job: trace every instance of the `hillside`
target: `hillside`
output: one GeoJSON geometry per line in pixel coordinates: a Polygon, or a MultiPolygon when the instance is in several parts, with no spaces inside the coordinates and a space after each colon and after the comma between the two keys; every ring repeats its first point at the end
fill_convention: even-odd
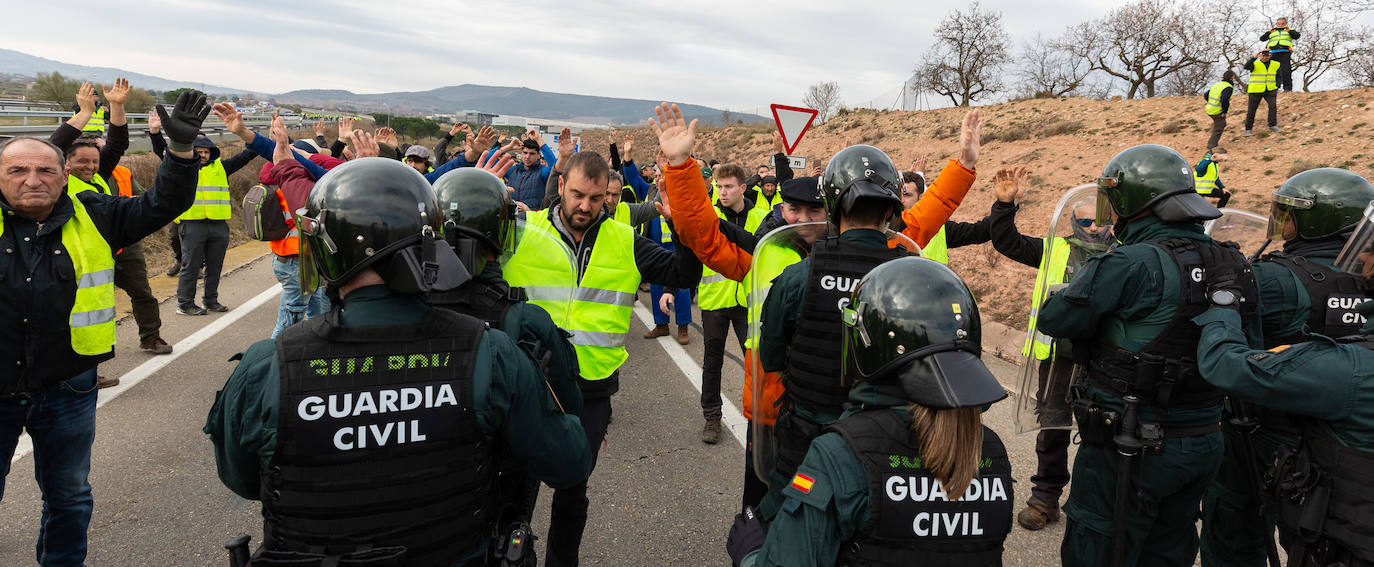
{"type": "MultiPolygon", "coordinates": [[[[985,215],[993,199],[991,176],[1001,166],[1029,166],[1034,186],[1018,214],[1018,226],[1024,234],[1043,235],[1052,208],[1064,190],[1094,180],[1110,157],[1129,146],[1153,142],[1173,147],[1195,164],[1203,155],[1210,125],[1199,97],[1165,97],[1145,100],[1103,101],[1080,99],[1028,100],[980,107],[984,123],[982,152],[977,166],[981,176],[952,219],[972,222],[985,215]]],[[[1306,93],[1280,93],[1280,118],[1285,134],[1271,134],[1258,125],[1254,137],[1242,138],[1245,102],[1242,94],[1233,102],[1227,130],[1220,144],[1229,151],[1230,161],[1222,166],[1221,179],[1236,195],[1228,206],[1266,215],[1271,194],[1290,176],[1306,169],[1323,166],[1344,167],[1374,179],[1374,88],[1306,93]]],[[[823,160],[850,143],[869,143],[882,148],[903,168],[922,155],[932,156],[930,168],[958,154],[959,120],[965,109],[948,108],[928,111],[853,112],[835,118],[809,132],[795,153],[823,160]]],[[[1005,259],[986,244],[950,250],[951,266],[968,281],[978,297],[985,316],[1022,329],[1025,325],[1035,270],[1005,259]]],[[[751,166],[763,163],[770,150],[772,124],[703,129],[696,155],[751,166]]],[[[643,161],[656,153],[656,139],[648,129],[635,129],[636,155],[643,161]]],[[[607,133],[587,133],[582,147],[605,147],[607,133]]],[[[1263,107],[1258,122],[1263,124],[1263,107]]]]}
{"type": "Polygon", "coordinates": [[[241,94],[249,91],[214,85],[207,85],[196,83],[188,83],[146,75],[109,67],[99,67],[71,64],[35,56],[8,49],[0,49],[0,74],[11,74],[34,77],[40,72],[44,73],[56,71],[66,76],[106,84],[112,84],[118,76],[128,78],[133,85],[142,88],[163,91],[190,86],[201,89],[212,94],[241,94]]]}

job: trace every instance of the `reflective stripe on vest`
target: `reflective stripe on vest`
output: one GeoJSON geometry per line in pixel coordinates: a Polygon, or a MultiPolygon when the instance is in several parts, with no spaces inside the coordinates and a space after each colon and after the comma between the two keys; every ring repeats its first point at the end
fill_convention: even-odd
{"type": "MultiPolygon", "coordinates": [[[[743,286],[746,292],[748,320],[751,329],[761,324],[762,307],[773,284],[771,280],[763,284],[758,297],[752,290],[754,286],[754,271],[752,270],[747,274],[743,286]]],[[[778,275],[787,267],[800,261],[803,257],[794,252],[789,251],[768,256],[768,262],[773,265],[754,266],[764,273],[778,275]]],[[[746,338],[745,347],[751,350],[757,349],[758,343],[758,334],[752,333],[746,338]]]]}
{"type": "Polygon", "coordinates": [[[771,213],[776,204],[781,202],[781,193],[776,188],[771,198],[767,197],[761,189],[758,190],[754,208],[762,211],[766,213],[771,213]]]}
{"type": "MultiPolygon", "coordinates": [[[[1035,328],[1038,311],[1043,302],[1042,290],[1049,286],[1063,283],[1070,253],[1070,247],[1066,239],[1055,237],[1043,252],[1033,291],[1032,305],[1028,328],[1035,328]]],[[[1029,356],[1033,353],[1037,360],[1046,360],[1053,356],[1053,338],[1037,331],[1034,337],[1028,337],[1022,352],[1022,356],[1029,356]]]]}
{"type": "Polygon", "coordinates": [[[96,110],[83,128],[83,132],[94,132],[104,134],[106,130],[106,111],[103,107],[96,110]]]}
{"type": "Polygon", "coordinates": [[[1292,48],[1292,37],[1287,28],[1276,32],[1271,32],[1266,48],[1270,49],[1279,48],[1292,48]]]}
{"type": "Polygon", "coordinates": [[[291,256],[299,254],[299,231],[297,230],[293,216],[289,211],[289,207],[279,187],[275,193],[278,202],[281,208],[285,222],[290,229],[287,234],[283,239],[274,241],[269,241],[269,247],[273,253],[279,256],[291,256]]]}
{"type": "Polygon", "coordinates": [[[1278,88],[1276,79],[1278,70],[1281,65],[1280,61],[1270,61],[1269,65],[1266,67],[1262,61],[1256,60],[1251,71],[1247,88],[1247,93],[1262,93],[1275,90],[1278,88]]]}
{"type": "Polygon", "coordinates": [[[922,257],[948,265],[948,259],[946,233],[943,224],[940,230],[935,234],[925,247],[922,247],[921,252],[922,257]]]}
{"type": "Polygon", "coordinates": [[[1204,195],[1212,195],[1216,189],[1216,185],[1219,178],[1219,173],[1216,162],[1209,163],[1205,175],[1199,176],[1195,175],[1195,182],[1197,193],[1204,195]]]}
{"type": "MultiPolygon", "coordinates": [[[[703,266],[702,277],[698,286],[698,307],[703,310],[717,310],[748,305],[748,286],[736,281],[730,280],[708,267],[703,266]]],[[[766,216],[765,212],[753,207],[747,213],[744,229],[751,233],[757,230],[766,216]]],[[[723,211],[718,206],[714,209],[721,222],[728,222],[723,211]]],[[[749,281],[746,274],[745,281],[749,281]]]]}
{"type": "Polygon", "coordinates": [[[550,238],[521,238],[514,254],[503,268],[509,285],[523,287],[530,301],[546,310],[557,325],[572,334],[571,341],[577,354],[581,377],[588,381],[608,378],[628,357],[624,343],[640,278],[634,259],[634,232],[628,225],[608,219],[600,224],[591,256],[579,282],[571,266],[564,262],[565,252],[551,247],[562,238],[550,222],[548,209],[527,213],[525,230],[545,230],[550,238]],[[568,290],[574,288],[573,296],[568,298],[568,290]]]}
{"type": "Polygon", "coordinates": [[[110,196],[112,193],[108,185],[99,174],[93,175],[90,182],[83,181],[74,175],[68,174],[67,194],[75,200],[75,196],[80,193],[87,191],[93,191],[110,196]]]}
{"type": "Polygon", "coordinates": [[[1234,86],[1228,81],[1219,81],[1211,86],[1209,90],[1205,110],[1207,115],[1218,115],[1222,114],[1222,102],[1221,97],[1224,90],[1234,86]]]}
{"type": "MultiPolygon", "coordinates": [[[[70,339],[74,352],[86,356],[102,355],[111,351],[115,343],[114,258],[109,244],[100,233],[80,201],[72,198],[74,214],[62,227],[61,238],[65,253],[71,260],[77,280],[74,303],[69,317],[70,339]]],[[[0,222],[0,236],[4,230],[4,224],[0,222]]]]}
{"type": "Polygon", "coordinates": [[[221,160],[217,159],[200,168],[198,184],[194,202],[189,209],[177,217],[176,221],[199,220],[227,220],[231,218],[231,207],[228,177],[221,160]]]}
{"type": "Polygon", "coordinates": [[[666,219],[665,219],[660,216],[657,220],[660,230],[660,235],[659,239],[661,243],[672,243],[674,239],[673,233],[666,219]]]}

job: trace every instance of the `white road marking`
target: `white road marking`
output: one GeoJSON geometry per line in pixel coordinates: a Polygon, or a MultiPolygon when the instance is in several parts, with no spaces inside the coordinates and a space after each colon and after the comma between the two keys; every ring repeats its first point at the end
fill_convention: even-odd
{"type": "MultiPolygon", "coordinates": [[[[173,347],[173,353],[154,357],[121,376],[119,385],[99,391],[98,408],[104,405],[209,339],[279,295],[281,291],[281,284],[276,284],[225,315],[218,318],[177,343],[173,347]]],[[[33,450],[29,435],[23,434],[20,438],[11,462],[15,462],[27,455],[33,450]]]]}
{"type": "MultiPolygon", "coordinates": [[[[701,378],[702,369],[671,335],[654,339],[661,346],[699,393],[702,389],[701,378]]],[[[726,397],[722,395],[722,423],[738,441],[742,447],[746,445],[747,421],[738,409],[726,397]]],[[[634,309],[635,314],[646,327],[650,328],[654,327],[652,315],[644,305],[637,302],[634,309]]]]}

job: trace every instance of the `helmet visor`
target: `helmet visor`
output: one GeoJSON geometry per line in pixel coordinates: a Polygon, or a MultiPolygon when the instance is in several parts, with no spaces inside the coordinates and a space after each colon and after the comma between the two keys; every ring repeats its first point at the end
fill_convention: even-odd
{"type": "Polygon", "coordinates": [[[315,293],[322,281],[319,262],[319,258],[337,253],[337,246],[324,229],[323,219],[326,211],[321,211],[317,217],[306,216],[306,210],[303,208],[296,211],[296,225],[299,231],[299,241],[300,247],[298,257],[301,295],[309,295],[315,293]]]}
{"type": "Polygon", "coordinates": [[[1362,217],[1351,234],[1337,257],[1335,265],[1337,269],[1365,278],[1374,277],[1374,200],[1366,208],[1362,217]]]}
{"type": "Polygon", "coordinates": [[[1286,195],[1275,192],[1273,196],[1273,202],[1269,222],[1267,238],[1274,240],[1284,240],[1284,226],[1293,216],[1293,209],[1311,209],[1314,204],[1314,200],[1286,195]]]}
{"type": "Polygon", "coordinates": [[[1109,194],[1109,188],[1102,186],[1099,179],[1099,186],[1095,205],[1096,211],[1096,224],[1099,226],[1111,226],[1114,222],[1114,212],[1110,203],[1109,194]]]}

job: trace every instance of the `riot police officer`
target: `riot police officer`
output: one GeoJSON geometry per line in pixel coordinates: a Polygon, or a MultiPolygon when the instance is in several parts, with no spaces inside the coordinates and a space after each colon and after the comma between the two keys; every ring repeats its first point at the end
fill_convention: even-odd
{"type": "Polygon", "coordinates": [[[871,565],[1001,566],[1003,542],[1011,527],[1013,498],[1010,462],[1000,438],[980,421],[984,407],[1006,397],[1006,392],[982,362],[979,311],[967,287],[951,270],[931,260],[911,257],[892,260],[873,269],[858,283],[844,312],[844,380],[855,382],[848,395],[852,408],[811,443],[808,454],[782,492],[786,500],[757,553],[762,527],[746,514],[736,520],[727,548],[736,563],[744,566],[871,565]]]}
{"type": "MultiPolygon", "coordinates": [[[[1221,462],[1222,394],[1199,376],[1196,360],[1198,328],[1189,321],[1207,308],[1203,275],[1215,267],[1245,267],[1245,260],[1237,250],[1214,243],[1203,231],[1202,220],[1220,217],[1220,212],[1195,191],[1193,172],[1182,156],[1170,148],[1148,144],[1129,148],[1110,160],[1098,180],[1098,224],[1111,224],[1121,246],[1088,260],[1065,289],[1051,296],[1040,310],[1037,329],[1052,337],[1072,339],[1075,353],[1086,361],[1087,375],[1072,404],[1082,441],[1072,475],[1074,479],[1064,511],[1069,518],[1061,553],[1064,565],[1192,565],[1197,551],[1196,515],[1202,494],[1221,462]]],[[[1244,297],[1248,306],[1257,302],[1250,277],[1244,297]]]]}
{"type": "MultiPolygon", "coordinates": [[[[1352,171],[1322,167],[1297,174],[1274,193],[1268,237],[1284,241],[1282,251],[1265,255],[1252,266],[1261,297],[1259,312],[1266,349],[1325,338],[1337,338],[1358,334],[1362,319],[1354,307],[1370,298],[1368,280],[1333,267],[1338,253],[1360,221],[1365,205],[1374,199],[1374,185],[1352,171]]],[[[1226,459],[1204,498],[1201,550],[1204,567],[1264,565],[1266,548],[1273,548],[1274,511],[1262,507],[1257,484],[1274,451],[1280,447],[1297,448],[1298,427],[1281,412],[1237,401],[1233,405],[1241,415],[1226,422],[1226,459]]]]}
{"type": "Polygon", "coordinates": [[[528,359],[504,332],[488,329],[480,319],[428,306],[420,295],[428,290],[453,288],[469,277],[447,246],[437,239],[442,219],[433,189],[416,171],[394,160],[363,158],[335,168],[314,187],[296,225],[301,228],[303,285],[322,279],[343,308],[289,328],[276,338],[250,346],[211,410],[205,429],[214,442],[221,480],[241,497],[262,500],[265,543],[253,565],[465,565],[482,560],[488,530],[488,507],[496,454],[505,454],[525,465],[530,474],[556,487],[581,484],[589,473],[589,451],[578,419],[561,413],[528,359]]]}

